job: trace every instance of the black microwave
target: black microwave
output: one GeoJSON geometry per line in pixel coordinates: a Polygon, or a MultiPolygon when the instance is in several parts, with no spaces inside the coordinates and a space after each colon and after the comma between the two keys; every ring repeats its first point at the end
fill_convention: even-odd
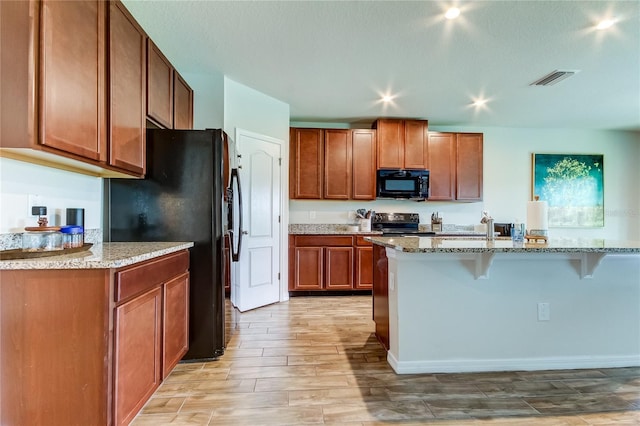
{"type": "Polygon", "coordinates": [[[377,175],[377,189],[376,194],[377,198],[409,199],[414,200],[425,200],[428,198],[429,182],[429,170],[378,170],[377,175]]]}

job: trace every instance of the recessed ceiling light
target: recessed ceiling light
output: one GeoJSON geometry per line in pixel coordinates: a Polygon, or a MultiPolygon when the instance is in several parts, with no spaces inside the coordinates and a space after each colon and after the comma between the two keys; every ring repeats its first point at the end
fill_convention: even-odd
{"type": "Polygon", "coordinates": [[[475,99],[472,103],[473,106],[478,107],[483,107],[488,101],[487,99],[481,98],[477,98],[479,99],[475,99]]]}
{"type": "Polygon", "coordinates": [[[457,18],[460,14],[460,9],[459,9],[455,7],[450,7],[445,14],[445,17],[448,19],[453,19],[457,18]]]}
{"type": "Polygon", "coordinates": [[[389,95],[385,95],[381,97],[382,102],[387,103],[391,102],[393,100],[393,96],[389,95]]]}
{"type": "Polygon", "coordinates": [[[605,19],[601,21],[596,25],[596,29],[600,30],[604,30],[609,28],[613,26],[616,22],[616,20],[614,19],[605,19]]]}

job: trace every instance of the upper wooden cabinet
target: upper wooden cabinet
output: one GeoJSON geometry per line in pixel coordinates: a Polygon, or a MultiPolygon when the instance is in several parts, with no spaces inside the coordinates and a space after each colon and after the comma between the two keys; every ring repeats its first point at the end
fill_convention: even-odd
{"type": "Polygon", "coordinates": [[[145,113],[146,91],[146,36],[143,30],[120,2],[111,2],[109,8],[109,103],[110,107],[109,124],[109,165],[125,169],[140,175],[145,174],[145,156],[146,138],[145,113]]]}
{"type": "Polygon", "coordinates": [[[458,133],[430,132],[427,153],[428,159],[427,166],[430,172],[430,189],[429,200],[481,201],[483,196],[483,134],[477,133],[458,133]]]}
{"type": "Polygon", "coordinates": [[[317,129],[290,128],[290,199],[336,199],[340,200],[357,199],[375,200],[375,182],[376,134],[375,130],[317,129]]]}
{"type": "Polygon", "coordinates": [[[157,47],[150,38],[148,39],[147,58],[147,116],[158,124],[165,128],[173,128],[173,87],[174,81],[172,65],[157,47]]]}
{"type": "Polygon", "coordinates": [[[429,135],[427,153],[428,151],[428,159],[427,166],[430,173],[429,180],[429,200],[438,201],[451,200],[455,200],[456,174],[456,133],[443,133],[431,132],[429,135]]]}
{"type": "Polygon", "coordinates": [[[290,198],[295,199],[321,199],[323,194],[322,190],[324,133],[323,129],[310,129],[290,128],[290,198]]]}
{"type": "Polygon", "coordinates": [[[106,160],[105,117],[105,11],[106,3],[98,1],[74,1],[70,2],[50,1],[43,1],[41,5],[40,24],[40,122],[41,144],[89,159],[101,161],[106,160]]]}
{"type": "Polygon", "coordinates": [[[76,1],[25,0],[21,1],[0,1],[0,52],[0,109],[0,156],[100,177],[141,177],[145,171],[145,129],[148,106],[150,119],[159,126],[169,128],[191,128],[193,120],[193,92],[151,41],[147,50],[147,35],[119,1],[80,0],[76,1]],[[177,82],[177,103],[174,103],[174,78],[177,82]],[[153,71],[147,70],[147,60],[153,67],[153,71]]]}
{"type": "Polygon", "coordinates": [[[351,194],[352,172],[351,168],[352,162],[352,136],[350,130],[329,129],[324,131],[324,163],[323,174],[324,178],[323,199],[337,199],[348,200],[351,194]]]}
{"type": "Polygon", "coordinates": [[[193,91],[180,75],[174,69],[174,94],[173,117],[174,121],[173,126],[174,129],[193,129],[193,91]]]}
{"type": "Polygon", "coordinates": [[[377,169],[426,169],[426,149],[428,138],[428,120],[421,120],[379,119],[374,123],[374,128],[377,129],[377,169]]]}
{"type": "Polygon", "coordinates": [[[351,198],[361,200],[374,200],[376,197],[376,130],[357,129],[352,131],[352,191],[351,198]]]}
{"type": "Polygon", "coordinates": [[[483,199],[483,134],[479,133],[458,133],[456,141],[456,183],[456,198],[460,201],[479,201],[483,199]]]}

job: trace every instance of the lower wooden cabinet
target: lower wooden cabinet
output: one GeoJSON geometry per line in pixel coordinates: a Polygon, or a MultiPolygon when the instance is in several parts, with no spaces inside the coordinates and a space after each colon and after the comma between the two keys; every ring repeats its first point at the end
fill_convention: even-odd
{"type": "Polygon", "coordinates": [[[114,318],[115,323],[114,332],[115,336],[114,353],[114,408],[116,424],[127,424],[131,421],[160,384],[162,377],[161,367],[162,317],[161,313],[162,301],[162,290],[159,286],[138,297],[117,307],[114,318]]]}
{"type": "Polygon", "coordinates": [[[290,275],[289,290],[293,292],[298,291],[367,290],[372,288],[371,243],[367,242],[360,236],[344,235],[290,235],[289,240],[289,277],[290,275]]]}
{"type": "Polygon", "coordinates": [[[356,236],[355,259],[355,274],[354,289],[361,289],[370,290],[373,286],[373,243],[366,241],[360,236],[356,236]]]}
{"type": "Polygon", "coordinates": [[[0,425],[119,425],[128,424],[188,349],[189,252],[185,250],[118,269],[54,270],[0,270],[0,348],[0,425]]]}
{"type": "Polygon", "coordinates": [[[376,337],[387,351],[389,348],[389,308],[388,285],[388,261],[385,247],[377,245],[373,245],[373,318],[375,326],[376,337]]]}

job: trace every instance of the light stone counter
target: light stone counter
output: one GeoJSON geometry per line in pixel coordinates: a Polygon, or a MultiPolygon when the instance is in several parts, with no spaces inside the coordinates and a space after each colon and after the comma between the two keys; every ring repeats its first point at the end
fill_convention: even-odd
{"type": "Polygon", "coordinates": [[[0,270],[43,269],[100,269],[119,268],[193,247],[193,242],[118,242],[114,243],[101,243],[93,245],[90,250],[71,254],[29,259],[21,259],[0,261],[0,270]]]}
{"type": "Polygon", "coordinates": [[[302,235],[314,235],[312,234],[321,235],[342,235],[347,234],[370,235],[380,235],[383,233],[376,231],[368,231],[364,232],[360,231],[357,225],[339,224],[289,224],[289,234],[302,235]]]}
{"type": "Polygon", "coordinates": [[[374,236],[366,238],[376,244],[407,253],[497,253],[501,252],[522,253],[640,253],[640,241],[622,241],[598,239],[550,239],[548,243],[513,243],[510,237],[498,237],[493,241],[488,241],[484,238],[466,237],[439,238],[435,237],[381,237],[374,236]]]}

